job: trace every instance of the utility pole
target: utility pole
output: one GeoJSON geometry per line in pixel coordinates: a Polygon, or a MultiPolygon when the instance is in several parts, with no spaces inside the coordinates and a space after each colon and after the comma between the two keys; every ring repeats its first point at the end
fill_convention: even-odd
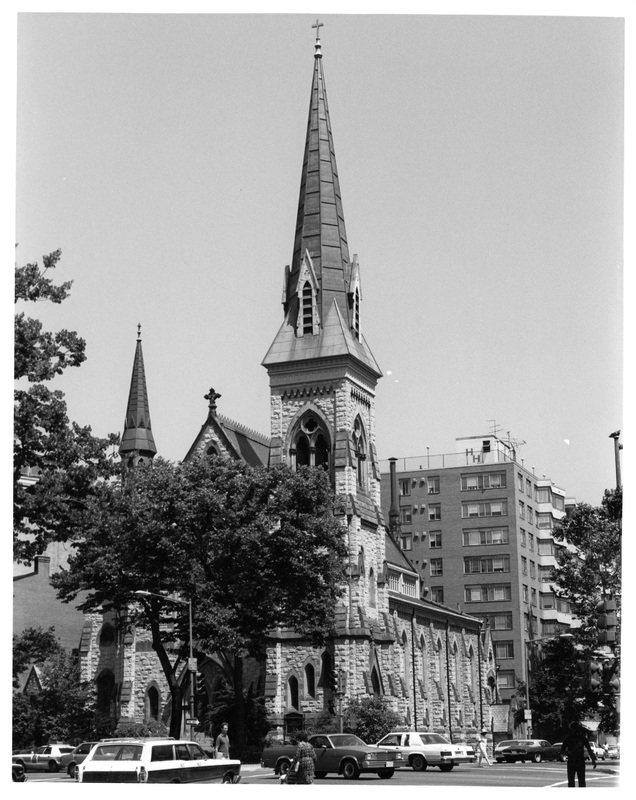
{"type": "Polygon", "coordinates": [[[614,439],[615,460],[616,480],[616,489],[620,488],[622,485],[621,475],[620,458],[619,452],[624,448],[619,441],[621,431],[617,430],[609,435],[609,438],[614,439]]]}

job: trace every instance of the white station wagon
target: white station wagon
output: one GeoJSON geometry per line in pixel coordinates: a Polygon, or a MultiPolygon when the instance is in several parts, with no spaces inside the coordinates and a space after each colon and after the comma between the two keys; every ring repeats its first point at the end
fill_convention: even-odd
{"type": "Polygon", "coordinates": [[[234,784],[240,781],[241,761],[229,759],[212,759],[195,742],[167,739],[142,739],[126,738],[97,743],[86,758],[76,769],[76,779],[83,783],[216,783],[234,784]]]}
{"type": "Polygon", "coordinates": [[[400,753],[406,764],[416,771],[426,770],[428,766],[439,767],[441,772],[450,772],[456,764],[469,763],[475,761],[475,753],[472,747],[462,744],[453,744],[440,734],[428,732],[407,731],[409,732],[394,732],[387,735],[375,745],[388,750],[394,749],[400,753]]]}

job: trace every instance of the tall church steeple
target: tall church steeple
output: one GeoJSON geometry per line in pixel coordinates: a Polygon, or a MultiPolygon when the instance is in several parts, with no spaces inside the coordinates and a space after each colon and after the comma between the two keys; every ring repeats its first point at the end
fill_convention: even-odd
{"type": "Polygon", "coordinates": [[[126,465],[133,466],[143,459],[151,460],[157,451],[152,433],[143,357],[141,337],[141,325],[138,325],[138,333],[125,421],[122,439],[119,449],[120,456],[126,465]]]}
{"type": "Polygon", "coordinates": [[[357,256],[350,260],[324,77],[322,55],[317,23],[312,83],[292,261],[285,269],[283,297],[285,320],[263,362],[267,368],[279,363],[332,356],[350,355],[363,364],[378,378],[381,372],[362,334],[360,275],[357,256]]]}

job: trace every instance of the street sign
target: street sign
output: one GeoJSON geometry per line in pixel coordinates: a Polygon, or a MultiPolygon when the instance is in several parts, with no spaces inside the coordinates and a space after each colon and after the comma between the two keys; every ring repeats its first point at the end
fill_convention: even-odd
{"type": "Polygon", "coordinates": [[[527,721],[531,722],[532,720],[532,710],[528,709],[524,709],[524,719],[527,721]]]}
{"type": "Polygon", "coordinates": [[[195,718],[186,718],[185,720],[185,724],[188,725],[197,725],[199,721],[195,718]]]}
{"type": "Polygon", "coordinates": [[[188,670],[192,672],[197,672],[197,659],[195,658],[189,658],[188,661],[188,670]]]}

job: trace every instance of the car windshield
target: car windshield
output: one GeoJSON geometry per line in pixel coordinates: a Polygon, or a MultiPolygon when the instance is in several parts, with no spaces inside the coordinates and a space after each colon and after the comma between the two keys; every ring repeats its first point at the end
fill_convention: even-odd
{"type": "Polygon", "coordinates": [[[498,744],[497,747],[503,747],[516,746],[520,744],[521,744],[521,742],[517,740],[510,740],[506,741],[503,741],[498,744]]]}
{"type": "Polygon", "coordinates": [[[450,742],[444,737],[439,734],[422,732],[418,734],[423,744],[450,744],[450,742]]]}
{"type": "Polygon", "coordinates": [[[348,747],[365,746],[364,742],[356,736],[351,734],[337,734],[329,737],[334,747],[348,747]]]}

